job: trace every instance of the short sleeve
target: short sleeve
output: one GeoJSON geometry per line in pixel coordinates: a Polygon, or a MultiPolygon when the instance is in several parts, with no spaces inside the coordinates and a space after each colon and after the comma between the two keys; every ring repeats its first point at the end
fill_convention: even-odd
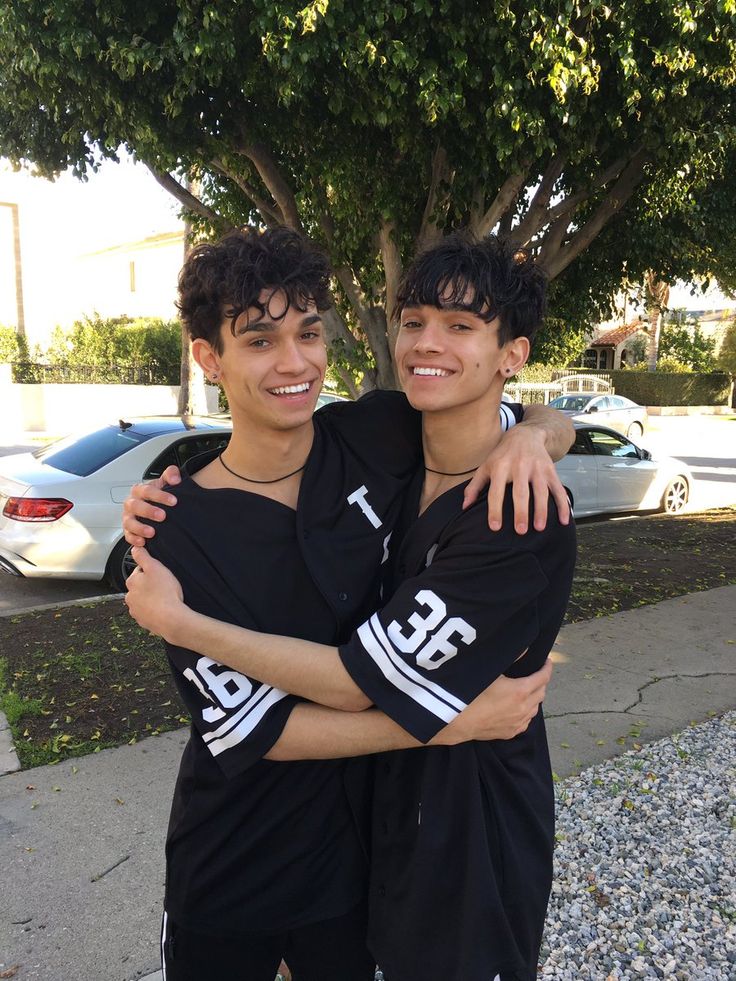
{"type": "Polygon", "coordinates": [[[517,423],[523,421],[524,409],[522,403],[510,403],[501,401],[499,408],[499,412],[502,431],[507,431],[517,423]]]}
{"type": "Polygon", "coordinates": [[[191,716],[192,722],[204,744],[227,777],[234,777],[263,758],[278,740],[294,706],[300,700],[282,691],[263,684],[194,652],[166,644],[167,650],[179,691],[191,716]]]}
{"type": "MultiPolygon", "coordinates": [[[[261,683],[191,650],[166,644],[166,649],[179,692],[189,712],[195,729],[216,762],[227,777],[236,776],[264,757],[277,741],[298,698],[261,683]]],[[[179,504],[168,512],[166,521],[156,527],[156,536],[147,543],[149,553],[167,566],[180,582],[187,605],[217,619],[253,629],[257,628],[246,608],[237,603],[231,585],[223,579],[223,573],[202,549],[202,538],[192,534],[199,516],[190,509],[186,488],[182,484],[179,504]]]]}
{"type": "Polygon", "coordinates": [[[483,513],[473,523],[466,522],[466,531],[437,550],[430,564],[422,573],[404,581],[387,605],[360,626],[349,642],[340,648],[340,657],[354,681],[377,706],[411,734],[425,743],[458,715],[476,696],[511,666],[540,634],[537,598],[549,584],[535,556],[512,543],[494,546],[482,531],[483,513]]]}

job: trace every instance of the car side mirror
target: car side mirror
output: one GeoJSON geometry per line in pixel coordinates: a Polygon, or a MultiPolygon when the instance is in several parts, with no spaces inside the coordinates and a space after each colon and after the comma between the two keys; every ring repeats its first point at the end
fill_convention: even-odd
{"type": "Polygon", "coordinates": [[[598,411],[598,407],[596,406],[589,406],[586,411],[589,413],[593,413],[598,411]]]}
{"type": "Polygon", "coordinates": [[[642,448],[640,450],[640,455],[641,459],[646,460],[651,460],[652,456],[651,452],[646,449],[642,448]]]}

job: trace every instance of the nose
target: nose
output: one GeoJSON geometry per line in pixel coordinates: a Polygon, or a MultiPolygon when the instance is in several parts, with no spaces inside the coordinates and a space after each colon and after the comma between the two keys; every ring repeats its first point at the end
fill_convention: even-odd
{"type": "Polygon", "coordinates": [[[302,350],[296,339],[285,339],[279,350],[279,356],[276,367],[277,371],[287,374],[298,374],[303,372],[307,363],[302,350]]]}
{"type": "Polygon", "coordinates": [[[427,354],[438,353],[442,350],[442,335],[440,329],[431,323],[426,323],[416,335],[414,345],[414,350],[419,353],[423,353],[427,354]]]}

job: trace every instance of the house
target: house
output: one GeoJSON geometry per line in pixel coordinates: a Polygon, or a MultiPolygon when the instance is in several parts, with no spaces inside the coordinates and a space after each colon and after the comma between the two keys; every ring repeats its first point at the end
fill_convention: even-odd
{"type": "Polygon", "coordinates": [[[625,367],[627,363],[631,363],[631,350],[633,342],[640,337],[646,338],[648,323],[642,319],[638,318],[628,324],[611,327],[607,325],[597,330],[582,356],[582,367],[600,370],[612,370],[625,367]]]}

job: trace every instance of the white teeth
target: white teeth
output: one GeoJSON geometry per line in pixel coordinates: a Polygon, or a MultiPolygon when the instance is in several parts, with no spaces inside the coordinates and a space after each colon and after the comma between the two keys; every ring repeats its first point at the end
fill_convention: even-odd
{"type": "Polygon", "coordinates": [[[286,386],[270,389],[271,393],[279,395],[284,394],[295,394],[308,391],[310,387],[310,383],[306,382],[299,385],[286,386]]]}
{"type": "Polygon", "coordinates": [[[447,377],[452,373],[444,369],[424,367],[414,367],[412,372],[416,375],[421,375],[441,377],[447,377]]]}

